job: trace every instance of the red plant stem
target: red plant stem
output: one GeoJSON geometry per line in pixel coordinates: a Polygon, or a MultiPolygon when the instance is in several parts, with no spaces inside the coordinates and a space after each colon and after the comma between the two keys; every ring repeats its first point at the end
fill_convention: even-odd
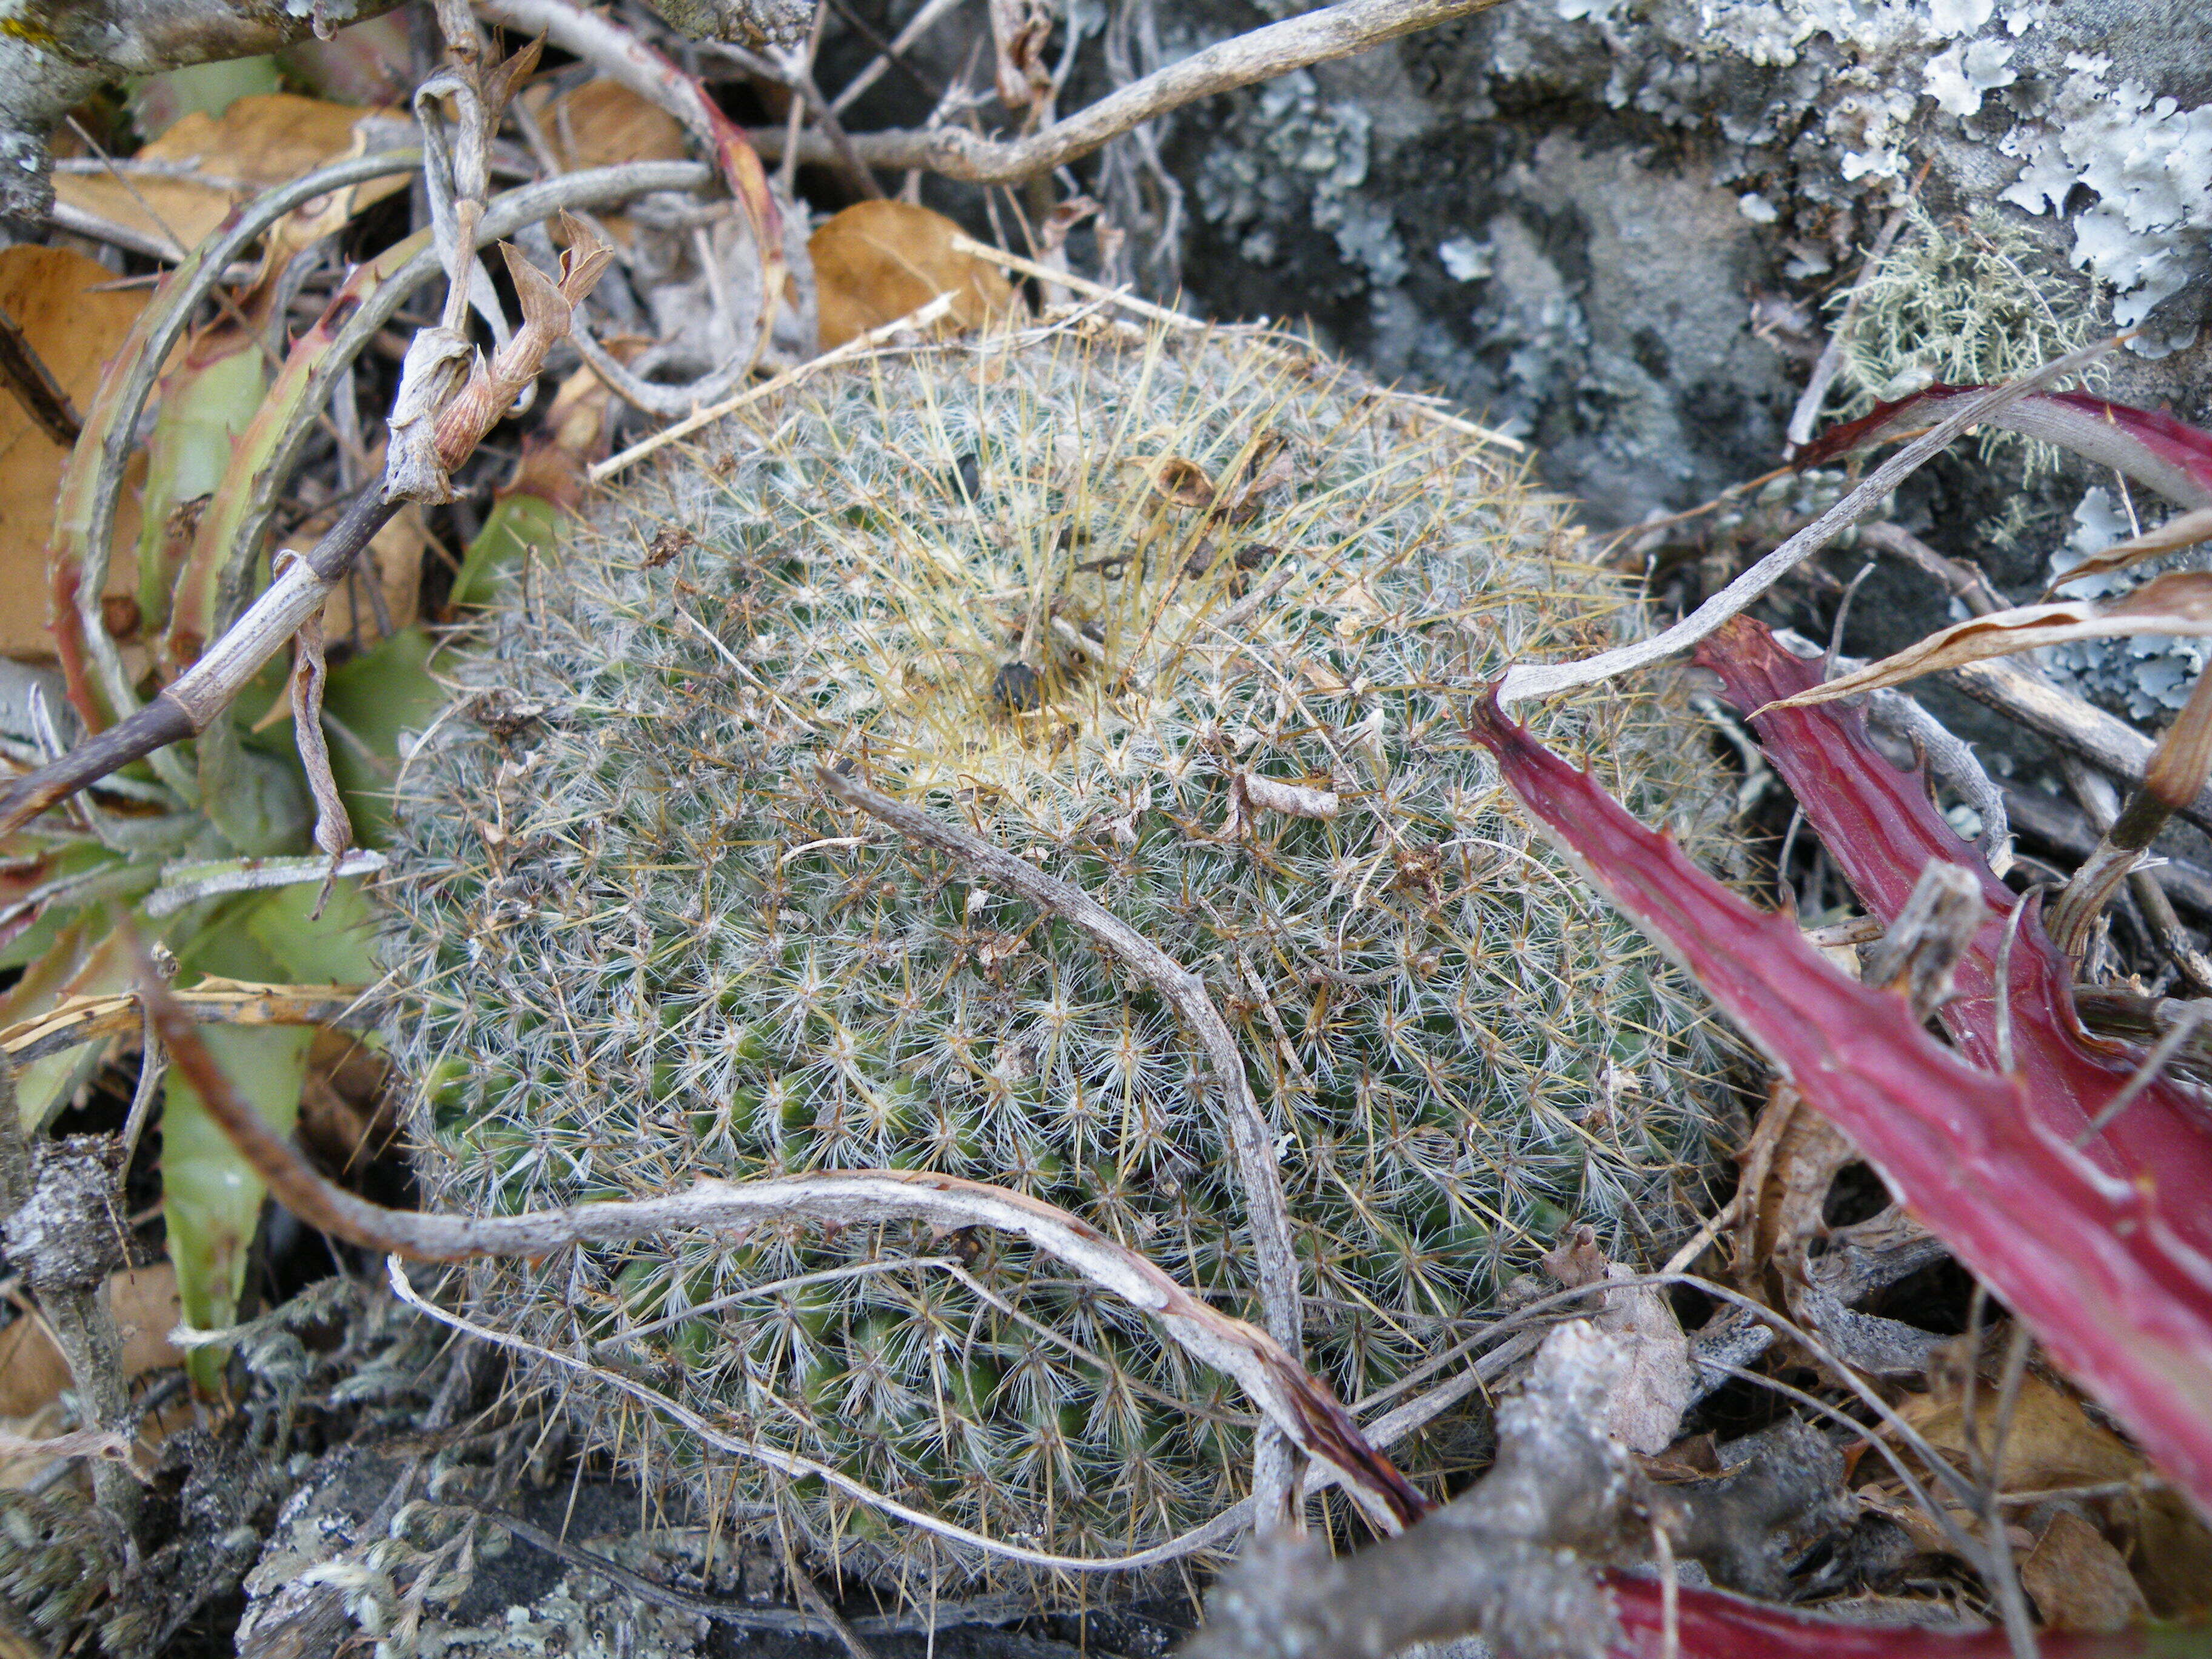
{"type": "MultiPolygon", "coordinates": [[[[2002,1629],[1949,1631],[1920,1626],[1850,1623],[1755,1602],[1710,1589],[1682,1585],[1678,1591],[1677,1633],[1680,1652],[1695,1659],[2006,1659],[2011,1650],[2002,1629]]],[[[1614,1650],[1624,1659],[1656,1659],[1664,1645],[1661,1587],[1654,1578],[1615,1572],[1606,1575],[1623,1634],[1614,1650]]],[[[2039,1631],[2037,1644],[2044,1659],[2139,1659],[2153,1646],[2149,1633],[2140,1630],[2107,1634],[2039,1631]]]]}

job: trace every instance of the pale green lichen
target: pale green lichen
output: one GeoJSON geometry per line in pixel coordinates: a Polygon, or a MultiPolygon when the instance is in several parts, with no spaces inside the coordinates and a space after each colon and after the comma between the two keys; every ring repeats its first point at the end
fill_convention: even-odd
{"type": "MultiPolygon", "coordinates": [[[[1851,394],[1841,414],[1850,418],[1937,381],[1953,385],[1991,384],[2018,377],[2088,343],[2097,332],[2095,319],[2078,286],[2050,272],[2027,237],[1998,214],[1984,210],[1962,218],[1938,219],[1917,198],[1906,206],[1907,222],[1885,258],[1864,275],[1839,376],[1851,394]]],[[[2053,465],[2057,451],[1991,427],[1981,437],[1985,459],[2009,445],[2024,450],[2030,476],[2053,465]]],[[[1849,300],[1845,291],[1831,301],[1838,311],[1849,300]]]]}
{"type": "MultiPolygon", "coordinates": [[[[1085,889],[1203,979],[1240,1036],[1276,1145],[1305,1275],[1308,1360],[1350,1402],[1412,1386],[1565,1222],[1590,1221],[1618,1253],[1641,1260],[1694,1214],[1718,1050],[1701,1003],[1533,838],[1455,719],[1455,700],[1509,659],[1601,646],[1629,617],[1615,582],[1574,562],[1560,508],[1467,441],[1339,384],[1339,370],[1271,336],[1124,334],[946,347],[820,380],[753,410],[724,462],[673,465],[507,603],[495,641],[462,675],[487,693],[410,761],[386,943],[405,1013],[393,1023],[431,1200],[485,1212],[832,1166],[923,1166],[1018,1188],[1074,1211],[1231,1312],[1257,1317],[1243,1204],[1206,1068],[1171,1012],[1076,930],[823,799],[813,769],[834,759],[1085,889]],[[1335,793],[1332,819],[1239,808],[1247,775],[1335,793]]],[[[881,1494],[995,1537],[1099,1559],[1168,1541],[1244,1494],[1252,1416],[1231,1383],[1192,1364],[1136,1315],[999,1237],[931,1238],[902,1227],[685,1237],[473,1269],[465,1300],[502,1333],[615,1370],[728,1437],[820,1461],[881,1494]]],[[[641,1474],[684,1480],[703,1506],[778,1499],[817,1545],[905,1547],[868,1506],[714,1452],[605,1384],[583,1386],[578,1419],[641,1474]]],[[[1709,846],[1710,765],[1698,730],[1647,693],[1610,693],[1555,717],[1547,736],[1644,813],[1709,846]]],[[[1429,1477],[1458,1457],[1450,1413],[1400,1456],[1429,1477]]],[[[979,1565],[933,1540],[940,1567],[979,1565]]]]}

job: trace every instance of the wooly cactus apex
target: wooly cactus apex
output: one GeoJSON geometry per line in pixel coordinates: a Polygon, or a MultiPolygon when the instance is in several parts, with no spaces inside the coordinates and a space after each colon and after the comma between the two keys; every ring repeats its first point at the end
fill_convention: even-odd
{"type": "MultiPolygon", "coordinates": [[[[1349,1402],[1408,1400],[1510,1276],[1571,1218],[1642,1260],[1693,1212],[1723,1055],[1701,1002],[1531,836],[1455,720],[1455,699],[1511,658],[1608,644],[1630,618],[1620,586],[1571,560],[1561,510],[1487,451],[1279,337],[1230,330],[1197,337],[1092,324],[931,347],[812,380],[669,467],[503,601],[458,711],[409,763],[384,941],[404,1009],[393,1024],[430,1200],[482,1213],[836,1166],[923,1167],[1008,1185],[1071,1209],[1229,1310],[1258,1321],[1253,1262],[1213,1079],[1170,1011],[1075,929],[823,797],[815,769],[834,762],[1083,888],[1204,980],[1234,1028],[1273,1129],[1304,1275],[1307,1362],[1349,1402]]],[[[1029,1548],[1104,1559],[1169,1544],[1244,1494],[1254,1419],[1233,1386],[1186,1360],[1133,1312],[997,1237],[797,1229],[666,1240],[473,1268],[462,1293],[477,1319],[672,1401],[731,1440],[809,1460],[910,1508],[1029,1548]]],[[[776,1502],[813,1540],[890,1564],[922,1536],[813,1475],[794,1480],[711,1447],[629,1391],[548,1367],[591,1434],[652,1479],[681,1474],[706,1507],[776,1502]]],[[[1548,732],[1647,815],[1717,845],[1705,740],[1649,692],[1580,699],[1548,732]]],[[[1467,1464],[1470,1432],[1449,1417],[1393,1454],[1424,1478],[1467,1464]]],[[[988,1559],[934,1537],[931,1559],[957,1577],[988,1559]]]]}

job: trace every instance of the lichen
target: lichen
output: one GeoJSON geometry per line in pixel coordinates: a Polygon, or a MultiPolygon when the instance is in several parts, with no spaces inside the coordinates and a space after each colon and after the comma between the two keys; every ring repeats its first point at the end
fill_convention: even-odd
{"type": "MultiPolygon", "coordinates": [[[[2212,103],[2184,111],[2172,97],[2159,97],[2132,80],[2110,85],[2111,58],[2077,52],[2065,58],[2068,76],[2040,122],[2016,126],[1999,142],[1998,149],[2021,161],[2019,179],[2002,193],[2004,199],[2033,213],[2063,214],[2074,189],[2085,186],[2096,199],[2075,214],[2073,264],[2115,289],[2112,319],[2122,329],[2134,328],[2204,268],[2204,248],[2212,231],[2212,103]]],[[[2136,348],[2145,351],[2172,350],[2189,342],[2163,335],[2136,348]]]]}
{"type": "MultiPolygon", "coordinates": [[[[1955,385],[1994,383],[2011,379],[2086,344],[2095,334],[2094,320],[2076,286],[2048,271],[2023,234],[1992,210],[1941,221],[1916,197],[1907,207],[1908,220],[1887,258],[1864,276],[1840,378],[1850,394],[1841,412],[1851,417],[1936,381],[1955,385]]],[[[1985,459],[2009,448],[2025,453],[2030,474],[2053,465],[2057,451],[1991,428],[1980,439],[1985,459]]],[[[1838,293],[1829,304],[1838,313],[1849,303],[1849,293],[1838,293]]]]}

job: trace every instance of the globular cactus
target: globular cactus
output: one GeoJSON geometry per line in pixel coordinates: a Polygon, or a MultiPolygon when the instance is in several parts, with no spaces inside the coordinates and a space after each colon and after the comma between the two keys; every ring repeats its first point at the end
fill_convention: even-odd
{"type": "MultiPolygon", "coordinates": [[[[815,768],[834,762],[1083,888],[1205,981],[1233,1028],[1273,1129],[1304,1274],[1308,1363],[1347,1401],[1399,1399],[1567,1220],[1588,1221],[1632,1258],[1679,1230],[1695,1200],[1721,1058],[1701,1004],[1528,833],[1455,720],[1455,703],[1509,659],[1595,649],[1626,625],[1623,589],[1572,559],[1560,509],[1486,450],[1278,336],[1138,333],[1114,325],[934,347],[818,377],[725,429],[518,585],[464,676],[467,698],[409,761],[384,942],[406,1011],[393,1024],[431,1201],[483,1213],[825,1167],[925,1167],[1012,1186],[1073,1210],[1230,1310],[1258,1320],[1251,1254],[1213,1080],[1172,1012],[1072,927],[824,798],[815,768]]],[[[1247,1402],[1125,1309],[1000,1237],[800,1229],[672,1239],[474,1269],[464,1293],[477,1318],[672,1398],[725,1437],[811,1458],[905,1505],[1032,1548],[1109,1557],[1167,1541],[1243,1495],[1253,1425],[1247,1402]]],[[[731,1458],[614,1388],[560,1371],[597,1439],[654,1475],[681,1472],[708,1506],[775,1496],[823,1543],[895,1538],[866,1503],[731,1458]]],[[[1695,841],[1720,813],[1700,732],[1649,691],[1583,697],[1547,732],[1641,810],[1695,841]]],[[[1443,1473],[1449,1425],[1393,1451],[1416,1473],[1443,1473]]]]}

